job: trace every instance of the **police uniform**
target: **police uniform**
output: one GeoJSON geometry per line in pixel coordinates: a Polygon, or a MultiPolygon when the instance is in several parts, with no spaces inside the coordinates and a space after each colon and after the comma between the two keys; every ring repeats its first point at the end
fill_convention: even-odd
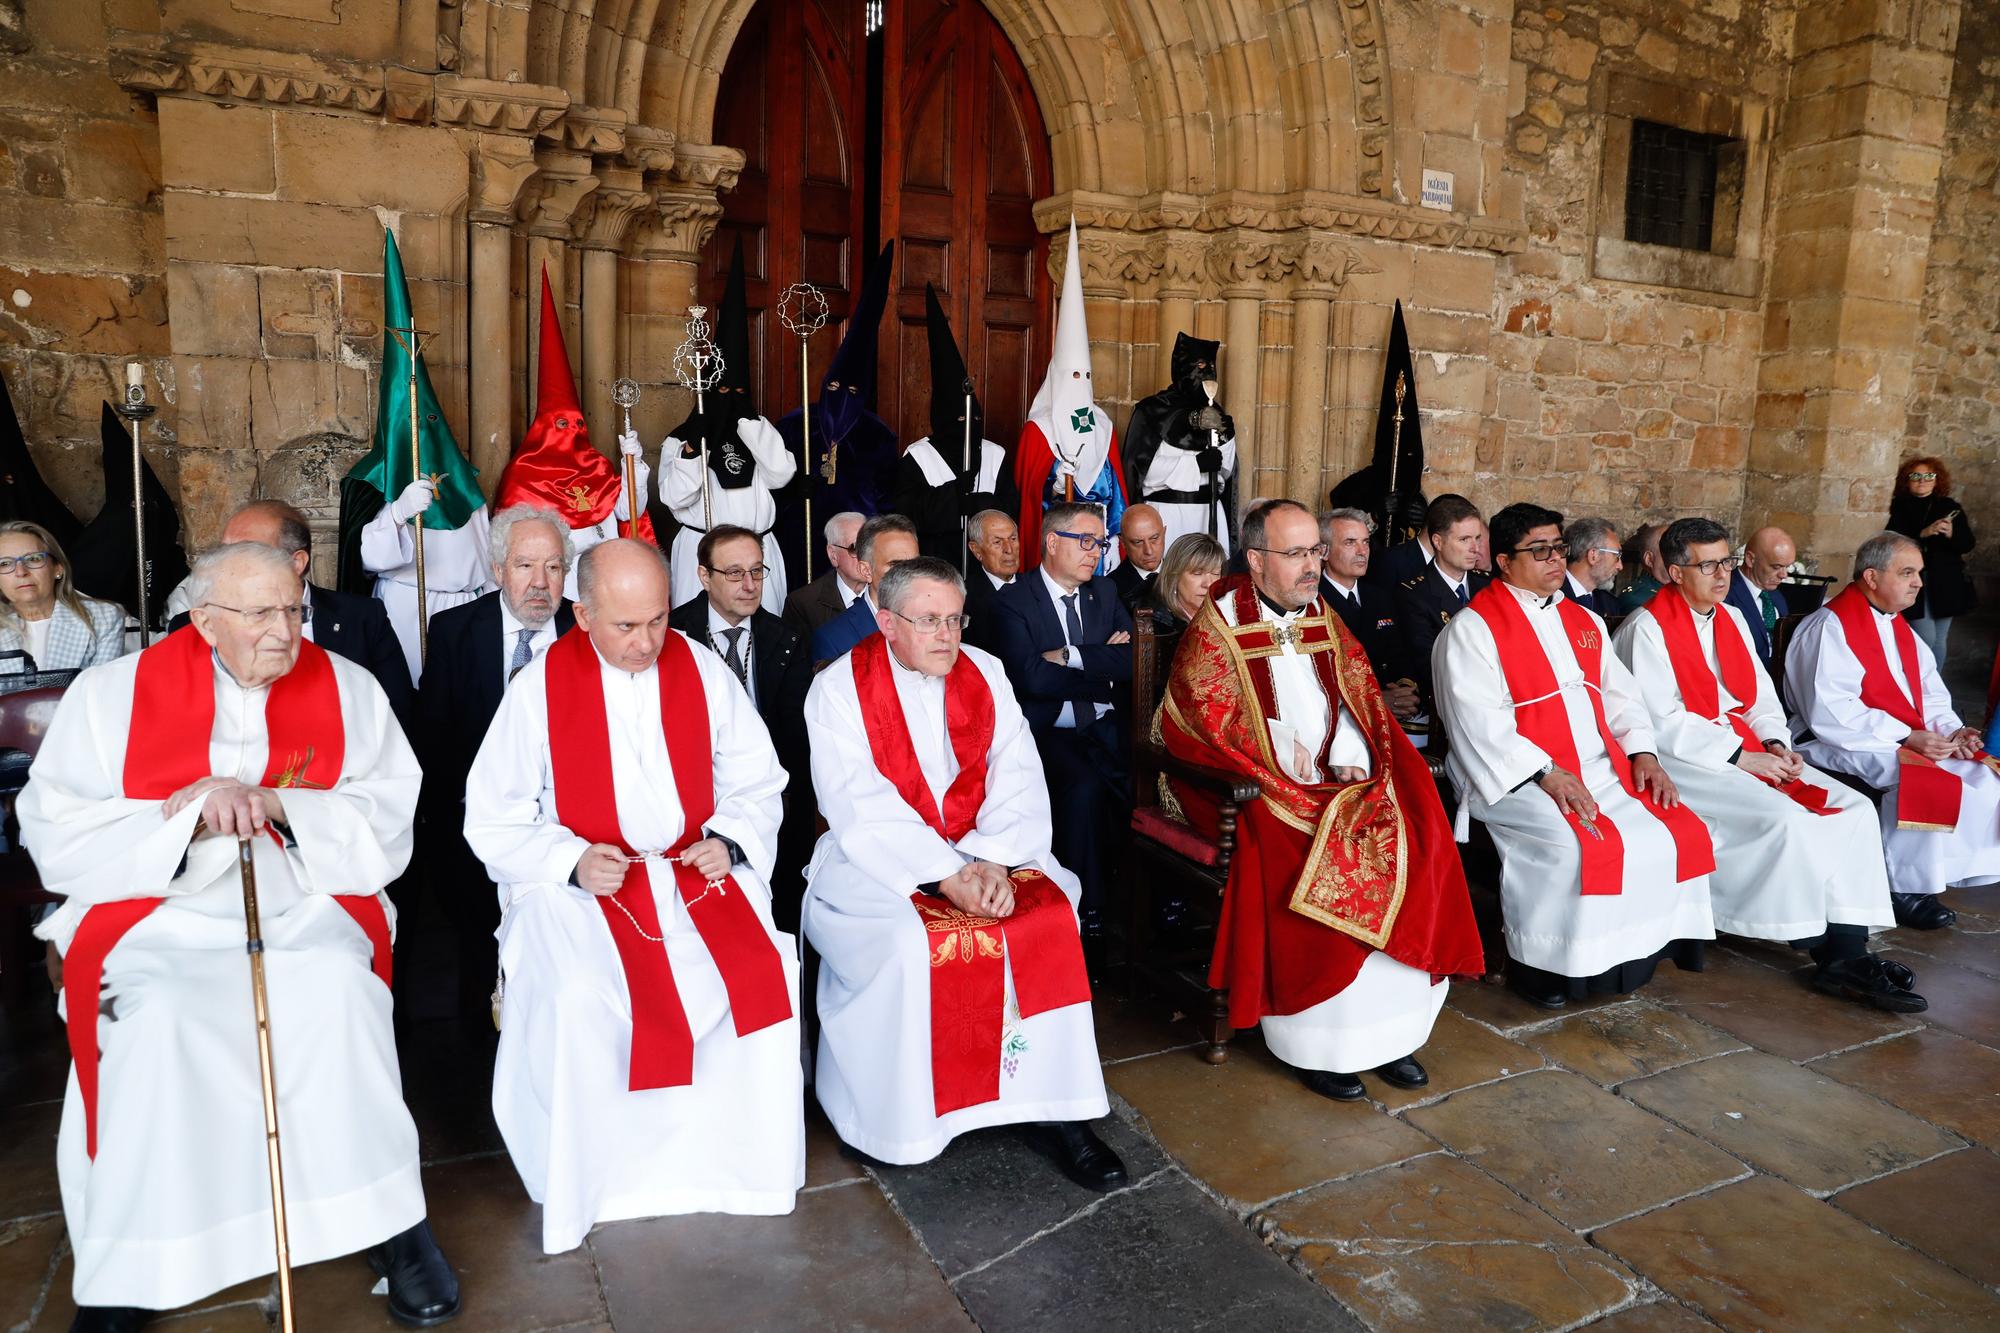
{"type": "Polygon", "coordinates": [[[1414,576],[1397,584],[1394,616],[1402,637],[1404,661],[1408,675],[1418,683],[1425,712],[1435,716],[1431,657],[1433,644],[1450,619],[1464,609],[1466,602],[1490,583],[1490,576],[1476,571],[1469,572],[1464,585],[1465,600],[1460,598],[1433,561],[1414,576]]]}

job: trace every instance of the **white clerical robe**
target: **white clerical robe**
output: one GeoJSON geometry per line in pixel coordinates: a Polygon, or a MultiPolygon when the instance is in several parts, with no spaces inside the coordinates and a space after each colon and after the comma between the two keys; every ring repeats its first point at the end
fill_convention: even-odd
{"type": "MultiPolygon", "coordinates": [[[[1368,955],[1352,983],[1334,995],[1293,1015],[1266,1015],[1259,1025],[1272,1054],[1293,1067],[1351,1073],[1375,1068],[1413,1053],[1426,1042],[1448,992],[1448,985],[1377,950],[1368,955]]],[[[1274,753],[1291,777],[1310,784],[1330,780],[1313,761],[1308,772],[1293,771],[1289,742],[1295,738],[1309,756],[1317,756],[1330,724],[1335,728],[1327,764],[1375,771],[1361,728],[1345,705],[1327,696],[1309,656],[1287,641],[1269,660],[1277,716],[1270,719],[1274,753]]],[[[1298,619],[1299,612],[1284,617],[1260,599],[1261,620],[1282,625],[1298,619]]],[[[1224,618],[1234,625],[1234,602],[1226,599],[1216,603],[1224,618]]]]}
{"type": "MultiPolygon", "coordinates": [[[[1501,895],[1508,954],[1520,963],[1571,978],[1589,978],[1627,962],[1649,957],[1674,940],[1714,938],[1708,875],[1676,883],[1676,848],[1666,826],[1621,787],[1598,732],[1587,686],[1557,609],[1562,593],[1543,599],[1501,582],[1502,594],[1515,596],[1552,668],[1581,764],[1580,778],[1623,839],[1623,885],[1618,895],[1581,894],[1581,853],[1576,834],[1534,779],[1553,759],[1519,732],[1493,632],[1477,612],[1452,616],[1431,654],[1436,698],[1451,743],[1446,767],[1466,813],[1486,824],[1502,857],[1501,895]]],[[[1609,731],[1628,755],[1657,750],[1650,718],[1632,675],[1607,645],[1602,660],[1602,700],[1609,731]]],[[[1590,612],[1601,636],[1609,637],[1600,618],[1590,612]]]]}
{"type": "MultiPolygon", "coordinates": [[[[1228,552],[1230,543],[1227,515],[1221,496],[1222,489],[1236,469],[1236,443],[1232,434],[1221,438],[1222,466],[1215,479],[1217,498],[1213,504],[1169,502],[1154,497],[1160,491],[1203,494],[1209,479],[1199,466],[1198,451],[1185,450],[1162,439],[1133,500],[1152,505],[1161,517],[1168,548],[1178,537],[1192,533],[1208,535],[1212,524],[1214,537],[1228,552]]],[[[1197,439],[1206,447],[1208,432],[1197,432],[1197,439]]]]}
{"type": "MultiPolygon", "coordinates": [[[[1842,625],[1832,611],[1823,607],[1800,622],[1786,654],[1786,690],[1799,752],[1816,766],[1852,775],[1884,792],[1879,814],[1890,888],[1896,893],[1931,893],[2000,881],[2000,776],[1982,764],[1950,758],[1939,765],[1964,781],[1959,818],[1955,831],[1898,830],[1898,749],[1911,730],[1906,724],[1861,702],[1862,665],[1848,646],[1842,625]]],[[[1929,646],[1919,636],[1916,646],[1927,730],[1948,735],[1964,725],[1952,707],[1929,646]]],[[[1870,619],[1880,634],[1889,672],[1899,689],[1908,689],[1893,631],[1896,617],[1870,609],[1870,619]]]]}
{"type": "MultiPolygon", "coordinates": [[[[1787,941],[1819,936],[1829,923],[1885,927],[1893,924],[1876,815],[1864,797],[1838,780],[1807,766],[1800,780],[1825,792],[1837,814],[1818,815],[1732,763],[1743,741],[1732,725],[1701,717],[1685,708],[1659,622],[1644,608],[1627,617],[1613,638],[1618,654],[1635,678],[1652,719],[1659,758],[1682,797],[1710,829],[1717,865],[1709,883],[1716,929],[1747,937],[1787,941]]],[[[1746,721],[1759,741],[1790,742],[1789,727],[1769,678],[1751,650],[1752,639],[1738,610],[1723,602],[1707,615],[1692,613],[1694,629],[1724,713],[1747,701],[1746,721]],[[1716,616],[1729,616],[1749,658],[1757,689],[1755,700],[1737,700],[1721,682],[1715,647],[1716,616]]]]}
{"type": "MultiPolygon", "coordinates": [[[[384,602],[387,614],[404,651],[413,684],[421,682],[422,660],[418,626],[415,540],[411,523],[396,523],[387,504],[363,527],[360,543],[363,567],[377,578],[373,594],[384,602]]],[[[446,530],[426,529],[424,535],[424,593],[428,617],[475,599],[497,586],[492,582],[487,508],[481,504],[462,527],[446,530]]]]}
{"type": "MultiPolygon", "coordinates": [[[[74,1257],[77,1304],[171,1309],[275,1270],[270,1186],[236,839],[193,836],[202,802],[163,819],[163,801],[125,799],[122,778],[138,655],[87,670],[68,688],[18,803],[24,838],[46,887],[66,900],[36,931],[66,953],[90,906],[138,897],[166,897],[109,952],[103,967],[96,1158],[88,1156],[83,1100],[72,1070],[56,1148],[64,1211],[74,1257]]],[[[296,1268],[387,1241],[425,1217],[416,1129],[402,1098],[388,987],[372,972],[369,938],[330,894],[375,894],[407,866],[421,771],[379,687],[363,668],[330,654],[340,694],[347,774],[332,790],[286,789],[281,796],[296,845],[282,850],[267,836],[253,841],[292,1261],[296,1268]]],[[[267,769],[266,689],[244,690],[217,664],[210,772],[257,785],[267,769]]]]}
{"type": "MultiPolygon", "coordinates": [[[[577,571],[582,555],[595,546],[621,535],[620,528],[629,518],[623,459],[621,455],[611,460],[619,479],[619,493],[612,512],[595,524],[570,528],[570,536],[575,558],[571,562],[565,578],[563,596],[572,602],[577,601],[577,571]]],[[[650,495],[650,469],[642,459],[634,459],[636,491],[642,497],[650,495]]]]}
{"type": "Polygon", "coordinates": [[[774,528],[777,513],[774,493],[792,481],[798,466],[778,431],[763,416],[737,419],[737,435],[754,460],[748,485],[725,487],[708,475],[710,468],[698,452],[694,458],[683,458],[684,443],[670,435],[662,446],[661,497],[681,525],[671,549],[672,599],[677,606],[701,594],[697,555],[700,540],[709,528],[730,523],[761,535],[766,570],[761,606],[774,614],[782,614],[787,591],[784,566],[774,528]]]}
{"type": "MultiPolygon", "coordinates": [[[[766,1215],[789,1213],[804,1177],[797,944],[771,924],[769,882],[787,777],[750,699],[716,654],[695,648],[713,744],[715,811],[704,828],[739,845],[746,860],[732,872],[782,957],[794,1017],[738,1037],[721,974],[681,902],[671,865],[657,858],[645,862],[676,987],[695,1041],[693,1082],[686,1086],[630,1091],[631,1007],[620,957],[597,899],[568,880],[588,842],[560,824],[551,760],[546,693],[547,653],[538,654],[509,687],[467,778],[465,836],[499,888],[504,917],[497,933],[505,996],[493,1094],[494,1117],[531,1198],[543,1205],[543,1245],[550,1254],[574,1249],[598,1221],[708,1211],[766,1215]]],[[[685,822],[662,729],[657,667],[632,675],[600,661],[620,828],[627,845],[641,852],[665,850],[679,839],[685,822]]]]}
{"type": "MultiPolygon", "coordinates": [[[[935,1111],[931,1053],[931,937],[910,900],[918,885],[947,878],[973,859],[1041,870],[1076,906],[1081,884],[1051,854],[1050,802],[1037,750],[1004,671],[995,658],[969,646],[961,650],[986,678],[996,718],[983,801],[973,830],[954,844],[932,829],[875,766],[854,680],[851,655],[837,660],[817,677],[805,703],[815,786],[827,824],[809,868],[801,925],[821,959],[818,984],[819,1046],[814,1092],[841,1140],[874,1158],[899,1165],[931,1160],[958,1134],[996,1124],[1094,1119],[1108,1112],[1089,1004],[1075,1004],[1020,1018],[1010,963],[1005,984],[1006,1010],[999,1098],[939,1115],[935,1111]]],[[[922,774],[939,808],[958,769],[946,734],[944,681],[898,665],[890,653],[891,671],[922,774]]]]}

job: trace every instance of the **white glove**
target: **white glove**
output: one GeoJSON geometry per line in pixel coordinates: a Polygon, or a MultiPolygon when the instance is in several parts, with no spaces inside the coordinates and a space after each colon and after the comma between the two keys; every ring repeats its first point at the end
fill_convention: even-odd
{"type": "MultiPolygon", "coordinates": [[[[637,493],[642,497],[641,506],[643,510],[650,485],[650,469],[643,459],[634,457],[633,468],[637,493]]],[[[619,522],[630,521],[628,498],[625,491],[623,470],[621,466],[619,492],[614,508],[613,518],[619,522]]],[[[625,437],[621,437],[621,448],[625,437]]]]}
{"type": "Polygon", "coordinates": [[[390,505],[391,518],[398,524],[407,523],[420,516],[431,506],[435,498],[435,484],[427,479],[419,479],[410,483],[390,505]]]}
{"type": "Polygon", "coordinates": [[[641,454],[642,450],[639,435],[634,431],[627,431],[619,434],[618,441],[619,447],[622,455],[635,457],[641,454]]]}

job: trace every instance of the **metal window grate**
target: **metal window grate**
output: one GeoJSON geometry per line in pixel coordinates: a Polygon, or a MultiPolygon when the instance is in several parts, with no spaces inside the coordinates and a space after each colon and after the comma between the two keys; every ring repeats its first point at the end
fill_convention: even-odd
{"type": "Polygon", "coordinates": [[[1626,203],[1626,240],[1698,251],[1712,251],[1718,164],[1722,149],[1733,141],[1724,136],[1699,133],[1649,121],[1633,121],[1626,203]]]}

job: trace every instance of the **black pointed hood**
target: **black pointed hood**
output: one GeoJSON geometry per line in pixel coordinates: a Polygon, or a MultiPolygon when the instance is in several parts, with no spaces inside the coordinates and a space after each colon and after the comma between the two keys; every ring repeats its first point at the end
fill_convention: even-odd
{"type": "Polygon", "coordinates": [[[742,237],[737,236],[721,304],[715,315],[713,339],[724,364],[719,381],[703,394],[701,409],[693,412],[669,434],[685,443],[697,443],[706,435],[711,470],[722,487],[734,489],[748,486],[754,478],[755,459],[739,437],[737,421],[758,416],[751,397],[752,374],[747,293],[742,237]]]}
{"type": "MultiPolygon", "coordinates": [[[[71,552],[71,570],[76,587],[87,595],[119,603],[129,610],[137,611],[136,538],[133,516],[132,440],[129,427],[107,401],[102,408],[101,435],[106,501],[97,515],[83,529],[71,552]]],[[[170,495],[142,457],[142,491],[147,541],[149,623],[158,624],[168,594],[189,572],[182,550],[180,521],[170,495]]]]}
{"type": "Polygon", "coordinates": [[[1379,544],[1384,548],[1412,539],[1422,527],[1427,504],[1422,488],[1425,466],[1415,371],[1401,301],[1395,303],[1379,401],[1373,455],[1368,465],[1345,478],[1329,494],[1333,506],[1363,508],[1376,518],[1379,544]],[[1396,394],[1400,382],[1402,390],[1400,405],[1396,394]]]}
{"type": "Polygon", "coordinates": [[[955,472],[960,471],[967,437],[965,421],[966,394],[971,393],[971,445],[975,470],[983,436],[983,408],[975,392],[947,316],[932,284],[926,283],[927,327],[931,379],[929,420],[931,444],[955,472]]]}
{"type": "Polygon", "coordinates": [[[43,527],[66,549],[72,545],[81,531],[81,524],[43,479],[29,452],[4,376],[0,376],[0,521],[30,521],[43,527]]]}
{"type": "Polygon", "coordinates": [[[895,242],[886,243],[869,268],[860,293],[850,314],[847,329],[824,375],[820,400],[822,427],[833,440],[842,440],[875,399],[879,329],[892,273],[895,242]]]}
{"type": "Polygon", "coordinates": [[[1185,332],[1177,333],[1171,356],[1171,374],[1176,388],[1192,387],[1196,394],[1201,394],[1201,381],[1218,378],[1219,341],[1194,338],[1185,332]]]}

